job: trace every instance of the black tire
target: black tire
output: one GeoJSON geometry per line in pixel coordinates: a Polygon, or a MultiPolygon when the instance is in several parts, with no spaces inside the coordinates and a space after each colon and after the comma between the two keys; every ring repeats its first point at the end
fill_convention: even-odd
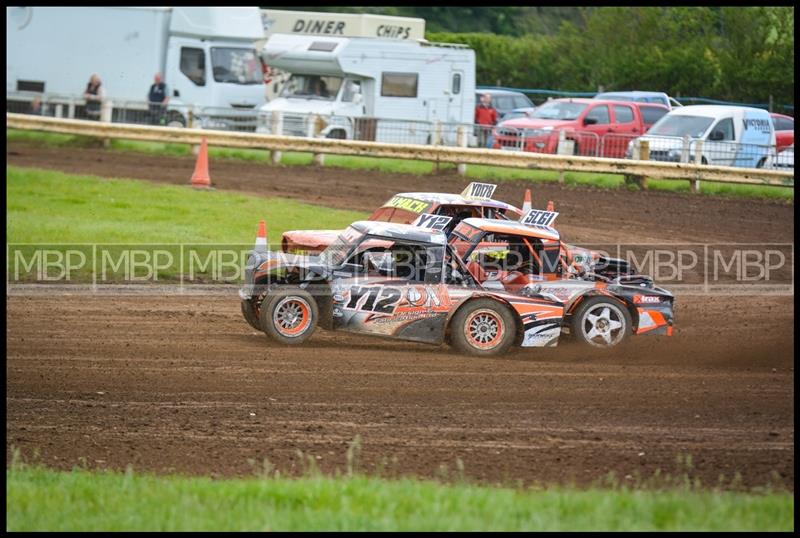
{"type": "Polygon", "coordinates": [[[261,328],[255,299],[249,299],[247,300],[241,300],[241,311],[245,319],[250,326],[261,332],[261,328]]]}
{"type": "Polygon", "coordinates": [[[626,341],[632,332],[632,318],[627,308],[620,302],[607,297],[598,296],[583,300],[571,315],[570,324],[570,335],[572,340],[588,347],[607,349],[621,344],[626,341]],[[622,324],[615,327],[615,323],[622,324]]]}
{"type": "Polygon", "coordinates": [[[316,328],[319,316],[317,303],[311,294],[304,290],[294,287],[286,287],[271,291],[263,300],[259,312],[260,329],[266,333],[271,339],[284,344],[300,344],[310,338],[316,328]]]}
{"type": "Polygon", "coordinates": [[[460,308],[453,317],[450,324],[450,335],[453,346],[462,353],[478,356],[491,356],[505,353],[513,344],[516,338],[517,328],[516,320],[509,308],[496,301],[488,299],[477,299],[460,308]]]}
{"type": "Polygon", "coordinates": [[[340,129],[335,129],[331,131],[330,131],[326,137],[326,138],[330,139],[345,140],[346,138],[346,132],[340,129]]]}
{"type": "Polygon", "coordinates": [[[573,151],[573,155],[576,156],[580,156],[580,149],[579,145],[577,141],[574,141],[573,151]]]}
{"type": "Polygon", "coordinates": [[[180,113],[174,112],[168,115],[166,121],[166,126],[176,128],[182,128],[186,127],[186,120],[180,113]]]}
{"type": "Polygon", "coordinates": [[[756,168],[760,169],[763,168],[766,162],[766,157],[762,157],[764,158],[760,159],[756,166],[756,168]]]}

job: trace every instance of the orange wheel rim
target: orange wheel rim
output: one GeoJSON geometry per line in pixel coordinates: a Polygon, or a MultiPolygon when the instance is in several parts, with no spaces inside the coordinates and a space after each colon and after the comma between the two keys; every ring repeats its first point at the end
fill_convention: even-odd
{"type": "Polygon", "coordinates": [[[289,337],[295,337],[304,333],[311,323],[311,312],[310,305],[303,299],[299,297],[287,297],[280,301],[273,312],[273,322],[276,329],[280,334],[289,337]]]}
{"type": "Polygon", "coordinates": [[[480,349],[491,349],[499,345],[503,338],[505,333],[505,326],[502,319],[494,310],[482,309],[474,312],[468,317],[464,325],[464,333],[469,343],[474,347],[480,349]]]}

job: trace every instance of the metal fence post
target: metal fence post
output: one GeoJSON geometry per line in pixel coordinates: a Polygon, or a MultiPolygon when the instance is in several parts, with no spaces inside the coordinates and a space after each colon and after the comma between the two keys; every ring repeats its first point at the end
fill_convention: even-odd
{"type": "MultiPolygon", "coordinates": [[[[697,165],[702,165],[702,160],[703,140],[701,139],[695,142],[695,148],[694,163],[697,165]]],[[[700,193],[700,182],[699,178],[694,180],[690,181],[690,189],[692,193],[700,193]]]]}
{"type": "MultiPolygon", "coordinates": [[[[101,102],[100,117],[100,121],[104,123],[111,123],[112,118],[113,106],[113,102],[110,100],[105,100],[101,102]]],[[[109,138],[103,138],[103,147],[109,147],[111,142],[109,138]]]]}
{"type": "Polygon", "coordinates": [[[681,162],[684,163],[688,163],[690,160],[689,156],[690,154],[690,139],[689,135],[684,135],[682,143],[681,162]]]}
{"type": "MultiPolygon", "coordinates": [[[[466,148],[468,144],[468,135],[467,128],[463,125],[457,127],[457,143],[458,147],[466,148]]],[[[458,174],[464,176],[467,172],[467,164],[463,163],[459,163],[457,166],[457,170],[458,174]]]]}
{"type": "MultiPolygon", "coordinates": [[[[272,124],[272,134],[277,135],[282,135],[283,127],[283,117],[281,111],[274,111],[270,116],[272,124]]],[[[282,157],[282,152],[279,150],[272,150],[271,153],[271,162],[274,166],[280,164],[282,157]]]]}

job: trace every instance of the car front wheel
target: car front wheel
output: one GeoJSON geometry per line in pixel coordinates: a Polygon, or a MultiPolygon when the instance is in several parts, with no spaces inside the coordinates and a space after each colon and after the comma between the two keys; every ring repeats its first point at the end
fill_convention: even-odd
{"type": "Polygon", "coordinates": [[[318,308],[316,302],[311,294],[299,288],[286,288],[272,291],[264,298],[259,311],[259,320],[261,329],[273,340],[286,344],[299,344],[306,341],[313,333],[318,321],[318,308]]]}
{"type": "Polygon", "coordinates": [[[452,320],[450,328],[451,332],[451,340],[455,348],[464,353],[480,356],[487,356],[496,355],[506,352],[514,342],[516,335],[516,323],[513,315],[508,308],[495,301],[486,299],[480,299],[471,302],[457,311],[452,320]]]}

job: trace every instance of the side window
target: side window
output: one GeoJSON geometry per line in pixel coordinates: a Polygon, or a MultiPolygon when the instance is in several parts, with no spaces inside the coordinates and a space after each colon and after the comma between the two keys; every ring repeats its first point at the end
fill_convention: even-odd
{"type": "Polygon", "coordinates": [[[597,119],[596,124],[610,124],[609,110],[607,105],[602,105],[594,108],[587,113],[586,118],[593,118],[597,119]]]}
{"type": "Polygon", "coordinates": [[[355,95],[361,95],[361,81],[356,81],[349,80],[345,82],[344,89],[342,95],[342,102],[353,102],[357,100],[355,95]]]}
{"type": "Polygon", "coordinates": [[[520,96],[514,98],[514,108],[527,108],[531,106],[531,103],[524,97],[520,96]]]}
{"type": "Polygon", "coordinates": [[[785,118],[774,118],[774,127],[776,131],[790,130],[794,130],[794,126],[793,121],[789,120],[785,118]]]}
{"type": "Polygon", "coordinates": [[[452,79],[452,95],[456,95],[460,94],[461,90],[461,73],[454,73],[452,79]]]}
{"type": "Polygon", "coordinates": [[[381,96],[388,97],[406,97],[417,98],[418,77],[418,73],[390,73],[386,72],[382,73],[381,96]]]}
{"type": "Polygon", "coordinates": [[[614,105],[614,111],[616,123],[629,123],[634,121],[634,115],[632,110],[630,107],[622,105],[614,105]]]}
{"type": "Polygon", "coordinates": [[[720,120],[714,128],[713,131],[721,131],[724,135],[722,140],[727,141],[733,141],[735,138],[734,133],[734,129],[733,120],[730,118],[725,118],[727,119],[720,120]]]}
{"type": "Polygon", "coordinates": [[[182,47],[180,59],[180,70],[185,75],[197,86],[205,86],[205,50],[196,48],[182,47]]]}
{"type": "Polygon", "coordinates": [[[660,107],[650,106],[641,106],[640,109],[642,116],[644,124],[648,126],[652,125],[658,121],[662,117],[668,113],[668,110],[660,107]]]}

